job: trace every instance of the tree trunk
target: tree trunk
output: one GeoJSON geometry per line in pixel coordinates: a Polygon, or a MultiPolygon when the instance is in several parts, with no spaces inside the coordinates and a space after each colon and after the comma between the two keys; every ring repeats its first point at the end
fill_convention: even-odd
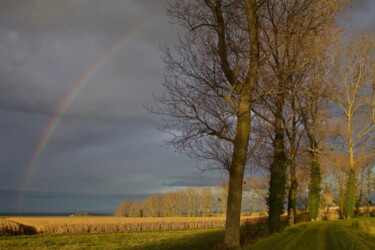
{"type": "Polygon", "coordinates": [[[311,158],[312,156],[310,182],[309,188],[308,205],[309,214],[311,221],[315,221],[319,215],[320,203],[321,181],[320,165],[318,153],[314,151],[317,149],[312,147],[311,158]]]}
{"type": "Polygon", "coordinates": [[[297,185],[296,170],[295,159],[291,159],[290,170],[291,186],[289,191],[288,204],[288,225],[290,226],[296,223],[296,210],[297,190],[297,185]]]}
{"type": "MultiPolygon", "coordinates": [[[[259,51],[258,30],[256,14],[256,0],[245,0],[246,8],[250,50],[249,53],[250,62],[245,82],[241,86],[235,87],[239,98],[236,133],[233,145],[233,151],[232,160],[229,172],[229,183],[227,203],[225,234],[225,245],[229,248],[236,248],[240,246],[240,222],[243,180],[245,165],[246,164],[250,133],[252,94],[255,85],[257,81],[259,58],[259,51]]],[[[234,81],[231,85],[236,86],[234,81]]],[[[231,78],[229,74],[228,80],[231,78]]],[[[223,69],[226,71],[224,66],[223,69]]]]}
{"type": "Polygon", "coordinates": [[[354,143],[353,138],[352,117],[352,105],[349,105],[349,108],[350,112],[348,112],[347,117],[347,131],[348,135],[349,157],[349,167],[350,167],[345,198],[345,217],[349,219],[353,216],[355,202],[356,184],[356,174],[354,166],[355,166],[354,155],[354,143]]]}
{"type": "Polygon", "coordinates": [[[284,106],[284,95],[280,95],[277,101],[277,105],[275,115],[275,127],[274,150],[273,160],[270,171],[271,173],[268,202],[269,210],[269,233],[272,234],[276,232],[280,231],[280,217],[284,210],[285,187],[286,183],[287,155],[286,157],[284,142],[284,129],[282,125],[282,114],[284,106]]]}
{"type": "Polygon", "coordinates": [[[239,113],[236,130],[236,136],[234,142],[234,148],[231,166],[229,172],[229,185],[227,203],[225,234],[225,243],[227,247],[234,248],[240,246],[240,219],[241,209],[242,191],[244,172],[247,156],[247,150],[249,141],[250,129],[250,102],[242,102],[239,106],[239,113]]]}
{"type": "MultiPolygon", "coordinates": [[[[290,165],[289,163],[290,169],[290,180],[291,184],[289,192],[288,201],[288,225],[290,226],[296,223],[296,211],[297,189],[297,184],[298,186],[296,175],[296,162],[297,144],[296,140],[297,134],[297,124],[296,117],[294,114],[292,122],[292,132],[290,136],[290,165]]],[[[292,105],[294,113],[295,115],[295,106],[293,101],[292,105]]]]}
{"type": "Polygon", "coordinates": [[[351,168],[349,171],[349,175],[347,184],[347,188],[345,196],[345,216],[348,220],[349,219],[353,216],[353,210],[355,203],[355,196],[356,182],[356,178],[354,169],[351,168]]]}
{"type": "Polygon", "coordinates": [[[272,234],[276,232],[280,231],[280,219],[282,214],[284,210],[285,186],[286,182],[286,161],[287,163],[285,152],[281,151],[284,147],[284,142],[279,141],[280,145],[275,149],[274,159],[271,168],[271,177],[268,202],[269,208],[269,233],[272,234]]]}
{"type": "Polygon", "coordinates": [[[362,201],[363,195],[363,190],[361,187],[359,193],[358,198],[355,203],[355,215],[359,215],[361,213],[360,206],[362,201]]]}

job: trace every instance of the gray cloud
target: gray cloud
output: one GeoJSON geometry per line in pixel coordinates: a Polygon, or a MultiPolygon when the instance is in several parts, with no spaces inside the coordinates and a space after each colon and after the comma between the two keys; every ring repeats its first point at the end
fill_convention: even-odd
{"type": "Polygon", "coordinates": [[[342,16],[340,23],[341,23],[350,29],[351,33],[358,33],[363,31],[367,31],[374,32],[375,22],[375,2],[371,0],[356,0],[349,3],[342,16]]]}
{"type": "Polygon", "coordinates": [[[154,195],[146,193],[132,194],[107,194],[77,193],[61,193],[29,191],[24,193],[22,201],[24,205],[19,211],[17,206],[19,199],[19,193],[11,190],[0,190],[0,213],[4,215],[11,214],[21,214],[38,213],[42,214],[51,213],[61,213],[66,214],[82,212],[108,214],[112,214],[115,208],[121,200],[143,200],[149,195],[154,195]]]}
{"type": "Polygon", "coordinates": [[[172,179],[177,179],[177,180],[170,182],[165,183],[163,184],[169,187],[187,187],[191,186],[196,187],[211,186],[215,186],[218,184],[218,180],[217,176],[211,177],[213,176],[207,176],[196,174],[195,174],[191,176],[178,176],[172,179]]]}

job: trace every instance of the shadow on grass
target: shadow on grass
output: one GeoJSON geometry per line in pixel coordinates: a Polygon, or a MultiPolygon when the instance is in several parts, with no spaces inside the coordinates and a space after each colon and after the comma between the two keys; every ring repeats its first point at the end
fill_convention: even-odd
{"type": "Polygon", "coordinates": [[[335,250],[356,249],[360,250],[375,249],[375,236],[374,232],[375,224],[375,220],[370,220],[367,218],[361,218],[361,219],[330,221],[310,222],[298,224],[272,236],[261,240],[254,244],[245,245],[243,249],[251,249],[298,250],[313,250],[318,249],[335,250]]]}
{"type": "Polygon", "coordinates": [[[138,249],[163,249],[169,250],[173,249],[186,250],[192,250],[190,249],[198,250],[217,249],[215,250],[224,249],[223,246],[224,233],[224,229],[220,230],[209,232],[198,232],[195,234],[185,235],[173,238],[174,239],[167,239],[163,240],[153,243],[148,243],[142,246],[135,248],[138,249]]]}

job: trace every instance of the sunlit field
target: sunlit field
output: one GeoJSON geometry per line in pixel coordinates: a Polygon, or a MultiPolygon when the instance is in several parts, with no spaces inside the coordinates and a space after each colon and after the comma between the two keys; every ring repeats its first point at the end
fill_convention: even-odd
{"type": "Polygon", "coordinates": [[[248,245],[243,249],[262,249],[266,250],[270,249],[277,250],[334,250],[351,249],[366,250],[375,249],[375,218],[366,217],[357,219],[313,222],[304,223],[298,224],[268,238],[264,239],[253,245],[248,245]]]}
{"type": "Polygon", "coordinates": [[[220,228],[218,229],[204,229],[152,231],[136,232],[108,233],[62,234],[40,234],[28,236],[20,236],[0,237],[0,249],[88,249],[188,249],[212,249],[220,245],[224,235],[224,230],[220,228]]]}
{"type": "MultiPolygon", "coordinates": [[[[17,223],[34,228],[36,233],[90,233],[113,232],[136,231],[163,230],[192,229],[198,229],[224,227],[225,223],[225,217],[155,217],[139,218],[117,217],[10,217],[5,219],[1,219],[1,225],[16,224],[12,227],[16,228],[17,223]]],[[[266,219],[262,217],[242,217],[242,225],[246,222],[253,223],[257,223],[266,219]]],[[[22,234],[20,232],[15,234],[22,234]]]]}
{"type": "MultiPolygon", "coordinates": [[[[0,237],[0,249],[223,249],[224,228],[210,228],[208,229],[162,230],[154,231],[139,231],[96,233],[48,233],[32,235],[14,236],[6,236],[0,237]]],[[[311,222],[302,223],[289,228],[266,239],[267,224],[249,224],[241,228],[241,241],[244,249],[269,249],[292,250],[296,249],[311,250],[321,249],[324,250],[361,249],[375,249],[375,218],[358,218],[360,219],[311,222]]],[[[57,218],[46,218],[45,222],[49,219],[55,223],[57,218]]],[[[6,220],[0,220],[2,225],[10,222],[6,220]]],[[[105,221],[105,218],[94,218],[98,221],[105,221]]],[[[71,218],[60,218],[70,220],[71,218]]],[[[73,218],[75,222],[80,221],[73,218]]],[[[82,218],[76,218],[84,221],[82,218]]]]}

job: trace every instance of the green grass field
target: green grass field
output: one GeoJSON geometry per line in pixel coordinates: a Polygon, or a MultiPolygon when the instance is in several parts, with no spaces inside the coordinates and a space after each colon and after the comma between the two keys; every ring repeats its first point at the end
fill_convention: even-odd
{"type": "Polygon", "coordinates": [[[203,229],[181,230],[150,231],[136,232],[112,233],[96,233],[74,234],[40,234],[28,236],[12,236],[0,237],[0,249],[77,249],[184,249],[188,250],[193,249],[212,249],[217,247],[223,239],[224,233],[223,228],[217,229],[203,229]]]}
{"type": "MultiPolygon", "coordinates": [[[[39,234],[27,236],[6,236],[0,237],[0,249],[183,249],[221,249],[224,233],[223,228],[214,228],[212,229],[172,230],[158,231],[151,231],[112,233],[49,234],[39,234]]],[[[356,249],[375,249],[375,218],[361,218],[351,220],[329,221],[302,223],[292,227],[284,231],[267,238],[262,239],[254,244],[247,245],[242,249],[263,249],[267,250],[288,249],[292,250],[299,249],[307,250],[312,249],[316,250],[323,249],[329,250],[356,249]]],[[[254,238],[264,237],[264,232],[267,225],[253,225],[251,230],[244,228],[242,229],[243,242],[255,242],[254,238]]]]}
{"type": "Polygon", "coordinates": [[[244,249],[285,250],[312,250],[323,249],[327,250],[360,249],[375,249],[375,218],[361,218],[359,219],[315,222],[301,223],[290,228],[271,237],[262,240],[255,244],[244,247],[244,249]]]}

